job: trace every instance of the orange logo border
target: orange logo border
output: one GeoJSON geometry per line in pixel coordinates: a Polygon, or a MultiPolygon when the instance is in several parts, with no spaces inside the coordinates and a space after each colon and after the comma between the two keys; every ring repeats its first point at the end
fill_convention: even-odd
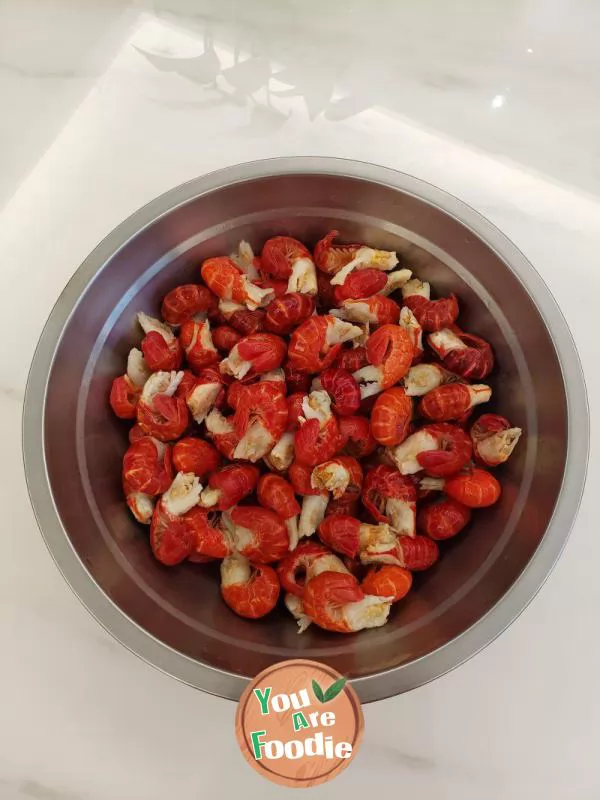
{"type": "MultiPolygon", "coordinates": [[[[344,677],[331,667],[323,663],[305,659],[294,659],[274,664],[261,672],[248,684],[240,699],[236,714],[236,737],[244,758],[257,772],[267,779],[277,784],[297,788],[316,786],[329,781],[335,777],[351,763],[362,741],[364,730],[364,719],[360,702],[353,688],[347,682],[342,690],[349,703],[354,717],[354,731],[352,736],[347,738],[352,747],[351,756],[344,758],[336,758],[334,764],[326,772],[306,777],[300,775],[296,777],[279,773],[276,768],[278,762],[255,758],[247,724],[251,701],[258,702],[254,690],[261,685],[271,682],[275,674],[290,670],[303,669],[317,676],[323,675],[333,681],[344,677]]],[[[307,761],[298,761],[299,765],[307,761]]],[[[286,764],[291,763],[286,759],[286,764]]]]}

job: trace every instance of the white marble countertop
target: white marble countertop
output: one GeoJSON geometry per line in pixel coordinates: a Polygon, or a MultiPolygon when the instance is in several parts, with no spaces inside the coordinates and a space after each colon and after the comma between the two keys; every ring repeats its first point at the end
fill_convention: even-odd
{"type": "MultiPolygon", "coordinates": [[[[597,306],[600,295],[600,113],[599,5],[593,0],[424,0],[420,4],[402,0],[278,0],[139,0],[0,0],[0,271],[5,285],[0,342],[0,406],[3,569],[0,584],[0,800],[142,800],[279,796],[286,790],[267,784],[243,763],[233,735],[234,705],[190,689],[150,668],[111,639],[71,594],[47,552],[32,515],[20,464],[20,415],[27,367],[45,318],[68,278],[100,239],[138,206],[189,177],[238,161],[288,154],[337,155],[372,161],[415,174],[459,196],[493,221],[522,249],[551,287],[570,325],[584,363],[592,414],[599,409],[597,306]]],[[[421,689],[365,708],[366,736],[357,761],[333,783],[315,790],[317,797],[363,798],[380,778],[400,795],[434,800],[595,799],[599,798],[600,645],[596,642],[600,546],[592,495],[600,480],[598,429],[594,426],[588,489],[566,552],[538,597],[502,637],[463,667],[421,689]]]]}

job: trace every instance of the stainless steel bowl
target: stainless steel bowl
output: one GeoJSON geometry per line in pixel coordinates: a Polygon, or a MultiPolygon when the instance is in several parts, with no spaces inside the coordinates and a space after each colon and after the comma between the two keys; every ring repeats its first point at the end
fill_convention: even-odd
{"type": "Polygon", "coordinates": [[[463,662],[496,637],[528,603],[544,581],[566,542],[582,493],[587,462],[588,418],[585,388],[577,353],[565,322],[547,287],[521,253],[492,225],[460,201],[412,177],[367,164],[334,159],[290,158],[241,165],[186,183],[148,204],[111,233],[83,263],[60,297],[42,334],[29,375],[24,412],[24,456],[30,496],[47,545],[69,584],[98,621],[122,643],[150,663],[193,686],[232,699],[238,698],[249,676],[279,660],[303,656],[321,660],[350,675],[362,701],[378,700],[421,685],[463,662]],[[445,545],[439,565],[416,579],[415,589],[384,628],[349,636],[331,635],[313,628],[301,636],[284,612],[254,623],[236,617],[220,600],[216,570],[195,564],[165,569],[150,556],[146,531],[132,521],[121,496],[120,466],[127,439],[126,428],[112,416],[107,400],[111,379],[122,371],[126,352],[141,339],[133,317],[138,309],[157,313],[161,297],[176,284],[196,279],[202,258],[229,252],[244,237],[258,249],[267,237],[284,232],[311,243],[333,227],[345,238],[392,250],[441,292],[456,291],[462,303],[461,324],[492,341],[497,358],[493,405],[526,431],[512,460],[500,470],[504,491],[500,504],[477,514],[468,532],[445,545]]]}

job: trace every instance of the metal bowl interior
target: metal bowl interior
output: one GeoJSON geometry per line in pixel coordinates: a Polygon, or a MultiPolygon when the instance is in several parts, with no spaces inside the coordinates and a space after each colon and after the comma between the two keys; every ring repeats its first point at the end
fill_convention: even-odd
{"type": "Polygon", "coordinates": [[[292,159],[245,165],[189,183],[158,199],[122,225],[91,255],[62,295],[45,330],[32,368],[25,409],[25,461],[32,500],[48,545],[68,581],[97,618],[123,643],[160,668],[196,686],[235,699],[248,678],[272,663],[297,656],[324,661],[351,677],[363,700],[378,699],[417,686],[463,661],[499,633],[526,604],[549,572],[565,541],[583,486],[587,446],[587,414],[583,382],[569,332],[544,284],[518,251],[477,214],[451,197],[407,176],[353,162],[292,159]],[[433,569],[417,577],[412,594],[395,609],[386,627],[350,636],[330,635],[313,627],[300,637],[284,609],[259,622],[246,621],[233,614],[220,599],[216,568],[188,564],[164,569],[150,554],[146,529],[133,522],[121,495],[120,464],[127,442],[127,426],[114,418],[106,401],[113,376],[121,373],[128,349],[141,340],[134,316],[139,309],[157,315],[162,296],[173,286],[197,279],[200,262],[206,257],[230,252],[243,237],[258,250],[269,235],[286,233],[311,244],[333,227],[343,238],[397,251],[402,261],[442,293],[454,291],[461,301],[461,325],[491,341],[497,358],[492,406],[526,431],[512,459],[499,471],[504,490],[497,506],[477,513],[467,532],[444,545],[441,559],[433,569]]]}

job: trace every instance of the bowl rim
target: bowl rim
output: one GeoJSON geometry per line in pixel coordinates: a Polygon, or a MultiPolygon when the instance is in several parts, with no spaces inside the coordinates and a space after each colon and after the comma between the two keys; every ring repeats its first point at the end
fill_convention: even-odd
{"type": "Polygon", "coordinates": [[[250,679],[196,661],[166,645],[129,618],[103,591],[77,555],[63,526],[53,500],[44,457],[44,417],[47,385],[55,353],[64,329],[83,292],[103,265],[133,238],[159,218],[199,196],[239,182],[288,174],[310,174],[357,178],[403,191],[445,212],[468,228],[503,260],[522,283],[540,313],[557,352],[563,375],[566,395],[568,440],[564,476],[556,505],[546,531],[533,556],[510,588],[482,618],[449,642],[419,659],[386,671],[351,680],[362,702],[381,700],[422,685],[454,669],[488,645],[514,621],[535,596],[551,572],[566,543],[583,495],[589,452],[589,414],[584,375],[573,337],[558,305],[543,279],[521,251],[493,224],[463,201],[423,180],[392,169],[349,159],[305,156],[275,158],[238,164],[192,179],[151,200],[110,232],[81,264],[59,296],[43,328],[29,370],[23,407],[22,440],[25,475],[30,499],[38,525],[50,553],[69,586],[91,614],[118,641],[146,662],[183,682],[217,696],[237,700],[250,679]]]}

